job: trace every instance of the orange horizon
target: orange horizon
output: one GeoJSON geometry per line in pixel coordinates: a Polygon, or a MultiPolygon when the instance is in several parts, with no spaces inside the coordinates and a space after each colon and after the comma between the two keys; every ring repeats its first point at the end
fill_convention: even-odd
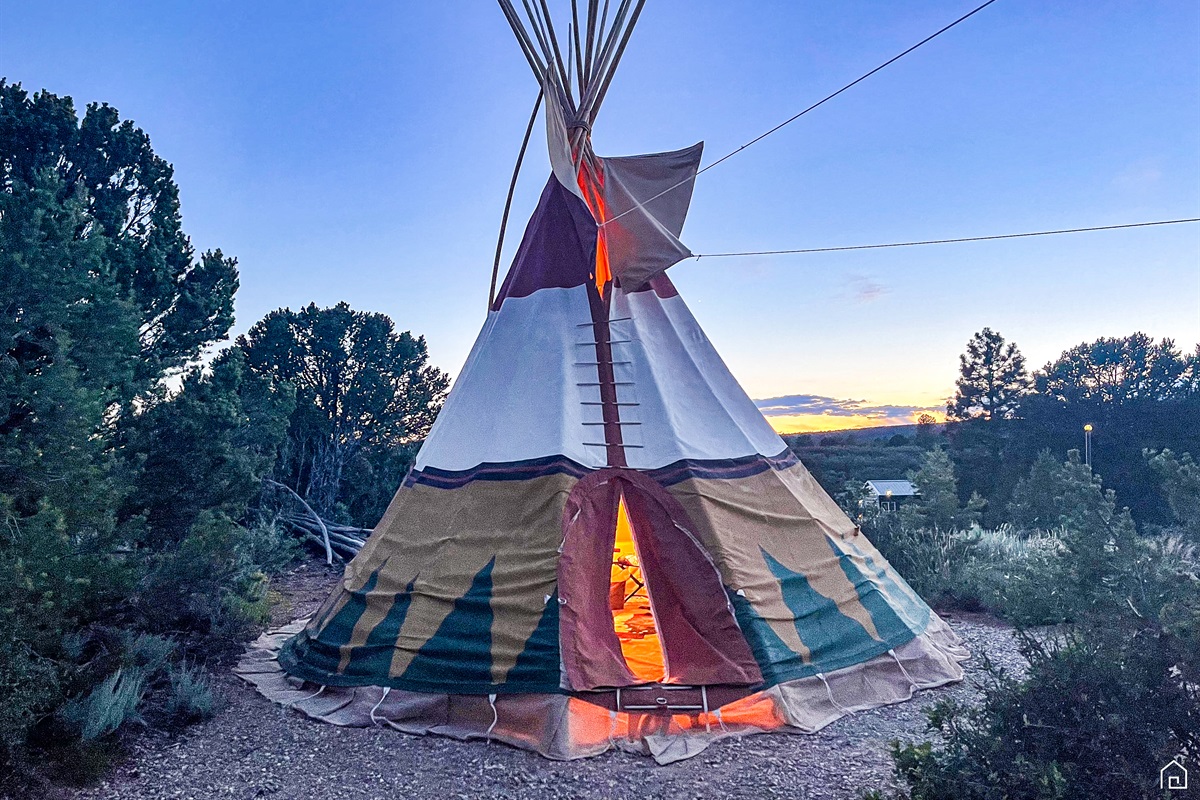
{"type": "Polygon", "coordinates": [[[869,428],[917,424],[917,418],[923,414],[930,414],[939,424],[946,421],[945,409],[934,408],[916,410],[908,419],[889,419],[863,415],[838,416],[822,414],[804,414],[772,416],[766,418],[779,435],[789,435],[805,433],[828,433],[869,428]]]}

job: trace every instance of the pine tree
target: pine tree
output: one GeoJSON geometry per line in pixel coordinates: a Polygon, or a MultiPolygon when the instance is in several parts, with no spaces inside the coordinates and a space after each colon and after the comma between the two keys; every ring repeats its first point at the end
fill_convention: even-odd
{"type": "Polygon", "coordinates": [[[1018,481],[1013,494],[1013,500],[1007,505],[1008,521],[1022,531],[1051,530],[1062,525],[1064,499],[1058,490],[1062,465],[1049,449],[1044,449],[1039,454],[1030,469],[1029,474],[1018,481]]]}
{"type": "Polygon", "coordinates": [[[1156,342],[1144,333],[1137,332],[1127,337],[1108,337],[1081,344],[1064,352],[1059,359],[1046,365],[1035,377],[1038,392],[1060,403],[1107,404],[1123,404],[1141,401],[1161,401],[1181,399],[1193,392],[1200,355],[1192,358],[1184,355],[1169,338],[1156,342]]]}
{"type": "Polygon", "coordinates": [[[1200,543],[1200,466],[1188,452],[1177,455],[1167,448],[1158,453],[1149,449],[1144,451],[1144,459],[1161,480],[1161,494],[1166,498],[1178,530],[1200,543]]]}
{"type": "Polygon", "coordinates": [[[1015,416],[1022,396],[1027,393],[1031,385],[1023,356],[1015,344],[1006,342],[1002,335],[986,327],[967,342],[967,352],[960,356],[960,375],[955,396],[947,406],[947,416],[954,421],[1011,419],[1015,416]]]}

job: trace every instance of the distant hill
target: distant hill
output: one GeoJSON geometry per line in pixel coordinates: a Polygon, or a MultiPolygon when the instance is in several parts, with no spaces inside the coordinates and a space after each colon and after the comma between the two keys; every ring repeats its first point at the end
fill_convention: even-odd
{"type": "Polygon", "coordinates": [[[916,424],[881,426],[861,429],[784,435],[784,439],[821,485],[836,499],[844,502],[856,495],[858,488],[867,480],[903,479],[920,467],[928,448],[945,443],[945,423],[934,423],[926,430],[916,424]],[[917,440],[918,431],[931,435],[917,440]]]}
{"type": "MultiPolygon", "coordinates": [[[[791,444],[798,447],[811,447],[819,445],[823,440],[831,440],[837,443],[860,445],[885,443],[898,434],[910,439],[914,438],[921,426],[914,424],[906,425],[892,425],[848,430],[791,434],[786,434],[783,438],[791,444]]],[[[947,426],[943,423],[935,423],[930,426],[930,432],[939,438],[947,426]]]]}

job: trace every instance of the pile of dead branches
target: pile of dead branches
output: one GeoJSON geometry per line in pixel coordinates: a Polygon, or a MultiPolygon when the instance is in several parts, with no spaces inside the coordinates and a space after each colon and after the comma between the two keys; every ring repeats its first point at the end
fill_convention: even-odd
{"type": "Polygon", "coordinates": [[[373,530],[331,523],[323,520],[303,498],[288,486],[270,479],[263,479],[267,485],[285,492],[303,509],[303,513],[283,513],[277,517],[278,522],[286,526],[304,542],[323,551],[328,564],[332,565],[335,559],[345,562],[354,558],[362,548],[373,530]]]}
{"type": "Polygon", "coordinates": [[[290,514],[279,517],[278,521],[286,526],[307,544],[323,551],[326,547],[326,540],[333,557],[343,561],[348,561],[358,554],[372,530],[336,524],[321,520],[319,525],[313,515],[303,514],[290,514]]]}

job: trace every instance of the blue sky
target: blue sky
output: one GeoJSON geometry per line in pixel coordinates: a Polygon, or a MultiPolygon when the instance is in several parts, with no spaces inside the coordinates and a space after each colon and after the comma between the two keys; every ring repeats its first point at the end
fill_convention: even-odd
{"type": "MultiPolygon", "coordinates": [[[[537,88],[496,5],[486,0],[436,2],[0,2],[0,74],[31,88],[111,103],[148,132],[157,152],[176,166],[186,229],[200,249],[219,247],[241,261],[237,332],[276,307],[347,301],[427,336],[434,363],[456,373],[482,322],[495,237],[512,164],[537,88]]],[[[1192,0],[1060,2],[1003,0],[838,98],[699,178],[684,239],[696,253],[812,247],[990,234],[1200,216],[1200,6],[1192,0]]],[[[670,275],[732,370],[755,398],[793,398],[797,427],[840,427],[855,419],[902,420],[914,409],[940,405],[952,391],[958,356],[972,332],[988,325],[1018,343],[1035,367],[1082,341],[1141,330],[1191,349],[1200,339],[1200,224],[1163,228],[897,250],[683,262],[670,275]]],[[[706,140],[707,164],[961,15],[977,3],[650,0],[596,125],[593,144],[601,156],[667,150],[706,140]]],[[[539,134],[518,187],[509,253],[549,168],[539,134]]]]}

